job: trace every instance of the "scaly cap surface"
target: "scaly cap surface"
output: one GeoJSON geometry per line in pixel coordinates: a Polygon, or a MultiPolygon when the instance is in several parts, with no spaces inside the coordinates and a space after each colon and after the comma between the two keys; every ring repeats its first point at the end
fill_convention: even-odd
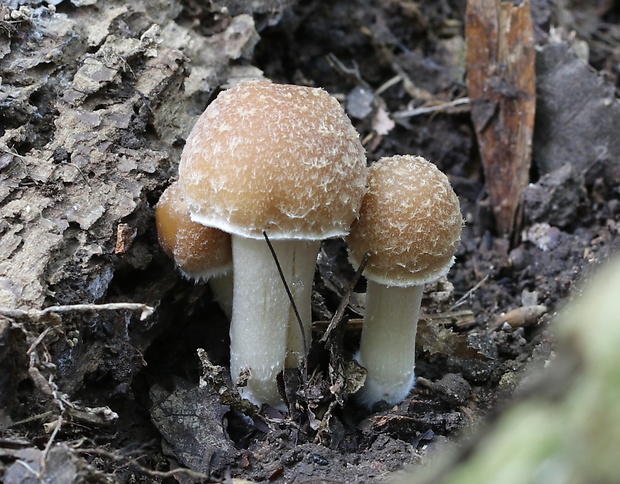
{"type": "Polygon", "coordinates": [[[226,272],[232,268],[232,258],[231,239],[230,235],[218,229],[207,227],[192,221],[190,217],[189,210],[178,183],[173,183],[162,194],[156,208],[156,223],[158,236],[160,244],[168,256],[172,257],[179,268],[186,276],[195,279],[206,279],[226,272]]]}
{"type": "Polygon", "coordinates": [[[207,108],[195,125],[187,140],[179,167],[180,183],[189,203],[192,219],[237,235],[260,239],[264,229],[271,238],[308,239],[322,239],[346,234],[357,215],[366,189],[366,167],[365,154],[357,133],[337,100],[321,89],[290,85],[280,85],[262,81],[248,81],[220,94],[207,108]]]}
{"type": "Polygon", "coordinates": [[[369,169],[369,189],[363,201],[359,219],[353,225],[347,239],[352,263],[357,266],[367,251],[370,255],[364,274],[371,280],[389,286],[406,286],[424,284],[445,275],[454,262],[454,254],[460,242],[461,229],[463,223],[458,199],[445,175],[433,164],[419,156],[401,155],[378,160],[369,169]]]}

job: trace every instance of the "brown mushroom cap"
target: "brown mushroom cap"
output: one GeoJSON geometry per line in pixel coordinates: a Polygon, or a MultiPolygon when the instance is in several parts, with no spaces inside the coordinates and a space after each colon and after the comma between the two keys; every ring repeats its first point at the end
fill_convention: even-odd
{"type": "Polygon", "coordinates": [[[197,122],[189,136],[182,154],[179,170],[181,184],[189,204],[193,219],[205,225],[216,227],[233,234],[254,238],[263,238],[262,232],[267,231],[271,238],[306,239],[314,240],[346,234],[357,215],[366,187],[366,167],[365,154],[358,135],[337,100],[321,89],[256,81],[248,81],[220,94],[207,108],[197,122]]]}
{"type": "Polygon", "coordinates": [[[218,229],[206,227],[191,220],[188,207],[178,184],[173,182],[164,192],[160,198],[156,208],[156,223],[159,242],[166,254],[173,258],[180,270],[189,277],[195,279],[205,279],[225,273],[232,267],[232,258],[231,239],[230,235],[218,229]]]}
{"type": "Polygon", "coordinates": [[[369,167],[369,190],[363,201],[359,219],[353,225],[347,239],[350,250],[350,257],[355,266],[359,264],[365,253],[371,254],[364,274],[371,280],[389,286],[407,286],[424,284],[445,275],[454,262],[454,254],[460,242],[461,229],[463,223],[458,199],[445,175],[433,164],[418,156],[404,155],[381,159],[369,167]]]}

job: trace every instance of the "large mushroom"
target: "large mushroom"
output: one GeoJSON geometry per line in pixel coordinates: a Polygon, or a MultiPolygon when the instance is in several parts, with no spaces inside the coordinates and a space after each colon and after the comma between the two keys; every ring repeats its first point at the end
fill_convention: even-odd
{"type": "Polygon", "coordinates": [[[209,281],[214,297],[226,315],[230,319],[232,311],[232,251],[230,235],[218,229],[201,225],[191,220],[189,210],[183,194],[177,182],[174,182],[163,192],[156,206],[156,225],[159,242],[165,253],[174,260],[176,266],[183,276],[196,282],[203,281],[209,281]]]}
{"type": "Polygon", "coordinates": [[[367,280],[366,309],[359,353],[355,357],[367,371],[367,380],[357,396],[359,402],[368,407],[379,401],[397,404],[405,398],[414,386],[415,338],[424,284],[433,281],[446,274],[454,261],[454,254],[460,242],[461,229],[463,223],[458,199],[445,175],[433,164],[421,157],[407,155],[382,158],[369,168],[369,190],[364,199],[359,218],[354,224],[347,239],[352,263],[358,265],[367,252],[369,257],[364,273],[367,280]]]}
{"type": "Polygon", "coordinates": [[[357,216],[366,187],[366,165],[364,151],[357,133],[338,102],[321,89],[248,80],[220,94],[205,110],[190,134],[182,154],[179,170],[179,181],[189,204],[192,220],[232,233],[234,276],[233,313],[231,323],[231,375],[234,383],[247,378],[240,390],[241,394],[254,403],[282,407],[283,403],[277,389],[276,376],[284,367],[298,364],[310,342],[312,283],[320,240],[347,234],[350,226],[357,216]],[[270,239],[302,320],[303,330],[299,327],[264,235],[270,239]]]}

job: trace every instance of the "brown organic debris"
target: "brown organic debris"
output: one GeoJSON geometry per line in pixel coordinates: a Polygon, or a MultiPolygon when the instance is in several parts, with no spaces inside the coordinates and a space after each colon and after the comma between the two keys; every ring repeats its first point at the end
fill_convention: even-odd
{"type": "Polygon", "coordinates": [[[126,223],[119,223],[117,227],[117,235],[114,253],[117,254],[123,254],[127,252],[131,246],[131,245],[137,234],[137,229],[133,227],[126,223]]]}
{"type": "Polygon", "coordinates": [[[229,407],[219,403],[219,397],[211,388],[196,386],[184,380],[175,379],[173,392],[169,392],[161,385],[151,386],[150,395],[153,404],[150,410],[152,421],[162,435],[164,440],[162,444],[169,454],[175,456],[181,464],[197,472],[209,475],[213,472],[219,472],[231,463],[237,453],[222,427],[222,421],[229,407]]]}
{"type": "Polygon", "coordinates": [[[508,236],[512,234],[517,223],[517,214],[523,189],[528,185],[535,110],[535,57],[533,27],[529,0],[524,1],[516,7],[511,1],[497,0],[469,0],[467,7],[466,24],[468,76],[467,80],[472,116],[478,140],[489,195],[498,231],[501,235],[508,236]]]}
{"type": "Polygon", "coordinates": [[[490,329],[495,330],[500,329],[505,324],[509,325],[512,328],[526,327],[538,322],[543,315],[547,313],[548,309],[545,305],[531,305],[519,307],[499,316],[492,325],[490,329]]]}
{"type": "Polygon", "coordinates": [[[418,326],[418,332],[416,345],[423,351],[431,355],[448,355],[457,356],[462,358],[487,359],[491,356],[468,340],[466,336],[455,332],[451,329],[433,324],[429,324],[429,320],[421,319],[418,326]]]}

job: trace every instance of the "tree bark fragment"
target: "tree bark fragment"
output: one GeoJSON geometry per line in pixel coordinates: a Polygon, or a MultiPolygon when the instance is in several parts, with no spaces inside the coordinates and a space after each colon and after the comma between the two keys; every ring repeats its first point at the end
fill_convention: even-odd
{"type": "Polygon", "coordinates": [[[525,0],[515,6],[512,1],[500,0],[469,0],[467,7],[466,21],[468,88],[472,109],[472,118],[476,133],[483,165],[490,202],[492,206],[497,230],[501,235],[510,236],[515,229],[522,191],[528,185],[531,160],[531,149],[535,110],[535,56],[533,26],[529,0],[525,0]]]}

